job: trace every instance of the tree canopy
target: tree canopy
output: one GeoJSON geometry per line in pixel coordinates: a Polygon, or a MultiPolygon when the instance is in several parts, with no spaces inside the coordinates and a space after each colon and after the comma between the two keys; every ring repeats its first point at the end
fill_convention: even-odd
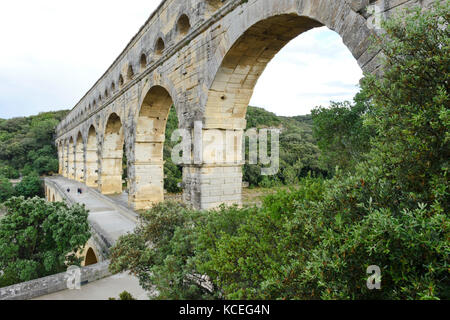
{"type": "Polygon", "coordinates": [[[66,271],[68,265],[80,264],[80,259],[75,255],[86,243],[90,237],[90,229],[87,219],[88,213],[84,206],[76,205],[70,207],[66,204],[61,202],[51,203],[39,198],[26,199],[22,197],[12,197],[3,204],[7,212],[0,220],[0,270],[4,271],[0,277],[0,287],[6,286],[66,271]]]}

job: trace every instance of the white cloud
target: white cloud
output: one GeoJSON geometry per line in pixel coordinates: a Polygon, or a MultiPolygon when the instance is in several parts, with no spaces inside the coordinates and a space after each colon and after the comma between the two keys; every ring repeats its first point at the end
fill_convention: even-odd
{"type": "MultiPolygon", "coordinates": [[[[16,0],[3,3],[0,12],[0,37],[1,41],[0,60],[0,118],[36,114],[43,111],[72,108],[106,70],[159,4],[161,0],[130,0],[125,3],[118,0],[86,0],[72,1],[50,0],[16,0]]],[[[351,98],[356,91],[355,86],[361,76],[361,71],[353,58],[343,44],[339,36],[322,28],[308,32],[294,40],[283,49],[269,65],[258,83],[251,103],[266,108],[279,114],[292,115],[308,113],[313,106],[320,104],[327,104],[330,99],[341,100],[351,98]]]]}

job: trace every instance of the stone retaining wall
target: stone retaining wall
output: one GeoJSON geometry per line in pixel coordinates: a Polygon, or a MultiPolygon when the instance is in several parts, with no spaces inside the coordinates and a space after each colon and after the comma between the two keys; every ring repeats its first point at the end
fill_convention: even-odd
{"type": "MultiPolygon", "coordinates": [[[[68,275],[66,272],[54,275],[22,283],[7,287],[0,288],[0,300],[27,300],[61,291],[66,290],[67,286],[68,275]]],[[[108,269],[110,261],[106,261],[90,266],[81,268],[81,279],[82,285],[102,279],[111,275],[108,269]]]]}

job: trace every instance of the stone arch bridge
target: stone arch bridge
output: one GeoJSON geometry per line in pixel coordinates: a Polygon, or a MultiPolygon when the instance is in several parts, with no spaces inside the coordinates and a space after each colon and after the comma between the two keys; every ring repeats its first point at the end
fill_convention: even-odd
{"type": "Polygon", "coordinates": [[[105,194],[122,193],[122,160],[126,152],[129,187],[129,204],[135,209],[144,209],[164,199],[163,147],[166,123],[171,106],[175,107],[180,127],[190,134],[193,147],[209,144],[209,132],[230,132],[235,145],[224,154],[223,145],[218,143],[213,151],[200,148],[197,153],[193,148],[184,151],[183,176],[184,200],[199,209],[207,209],[222,204],[241,203],[242,173],[242,160],[240,143],[244,135],[246,110],[257,80],[273,57],[293,38],[313,28],[325,26],[339,34],[364,72],[376,72],[378,66],[377,51],[369,49],[371,34],[378,32],[375,27],[380,16],[389,17],[396,9],[416,5],[428,5],[431,0],[164,0],[109,68],[57,127],[56,142],[59,152],[60,174],[83,183],[105,194]]]}

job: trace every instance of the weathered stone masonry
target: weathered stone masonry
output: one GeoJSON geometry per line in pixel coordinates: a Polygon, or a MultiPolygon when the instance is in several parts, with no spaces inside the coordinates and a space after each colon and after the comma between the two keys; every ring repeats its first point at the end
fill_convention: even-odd
{"type": "MultiPolygon", "coordinates": [[[[212,130],[233,130],[235,141],[241,141],[246,124],[245,114],[256,83],[270,60],[292,39],[302,33],[316,27],[325,26],[337,32],[365,72],[375,72],[379,66],[378,51],[369,50],[369,38],[374,31],[369,22],[374,19],[368,6],[376,4],[380,15],[388,18],[396,9],[416,5],[428,6],[432,0],[213,0],[165,0],[158,8],[111,66],[58,126],[56,143],[59,151],[60,174],[81,181],[105,194],[122,193],[122,161],[124,144],[128,163],[129,203],[136,209],[143,209],[163,200],[163,149],[166,121],[172,104],[176,109],[180,128],[189,130],[194,145],[208,145],[212,130]],[[194,130],[200,130],[200,135],[194,138],[194,130]]],[[[241,148],[233,148],[234,155],[221,152],[222,145],[217,144],[217,150],[201,150],[203,161],[194,165],[194,151],[183,167],[184,200],[197,208],[206,209],[222,204],[241,203],[242,169],[241,148]]]]}

